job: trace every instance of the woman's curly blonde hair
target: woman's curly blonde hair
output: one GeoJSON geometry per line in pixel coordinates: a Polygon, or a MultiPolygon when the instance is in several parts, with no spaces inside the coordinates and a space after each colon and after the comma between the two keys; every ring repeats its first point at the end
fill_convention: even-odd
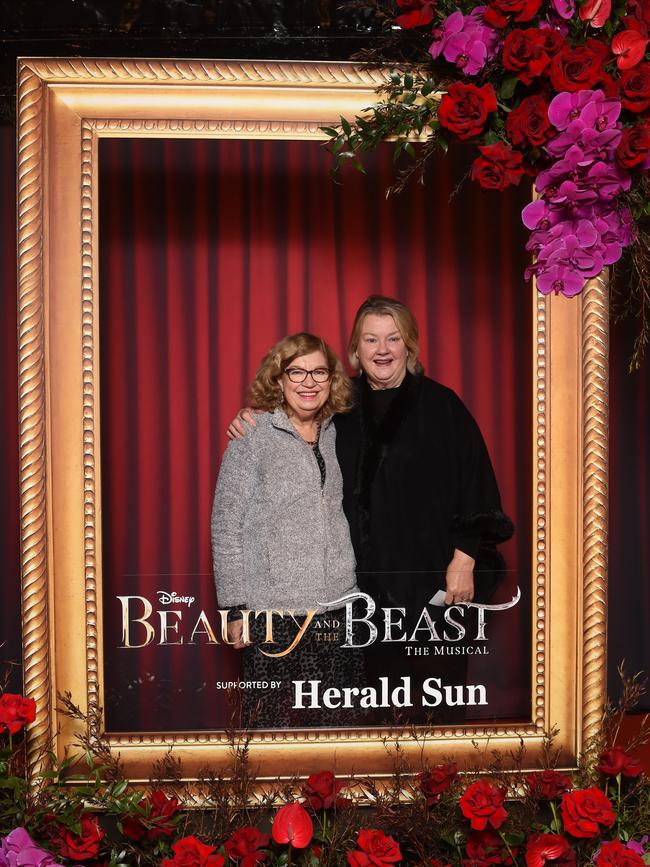
{"type": "Polygon", "coordinates": [[[263,359],[249,390],[248,399],[253,408],[271,411],[283,405],[283,393],[280,384],[280,377],[296,358],[318,351],[322,352],[327,360],[327,365],[332,374],[329,397],[317,416],[321,420],[337,413],[348,412],[352,406],[352,384],[336,354],[322,338],[309,333],[302,332],[285,337],[276,344],[263,359]]]}

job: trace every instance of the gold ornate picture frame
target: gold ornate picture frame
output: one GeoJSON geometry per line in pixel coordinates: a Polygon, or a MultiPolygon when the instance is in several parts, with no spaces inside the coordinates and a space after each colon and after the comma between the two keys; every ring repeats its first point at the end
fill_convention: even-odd
{"type": "MultiPolygon", "coordinates": [[[[149,60],[26,59],[19,62],[19,198],[20,458],[25,692],[37,700],[38,717],[28,733],[30,768],[36,771],[51,737],[60,756],[74,741],[76,722],[57,712],[57,691],[69,690],[84,711],[97,712],[102,702],[101,520],[98,274],[98,140],[103,137],[325,139],[320,128],[359,113],[373,101],[384,74],[344,63],[246,62],[149,60]]],[[[489,748],[510,751],[525,743],[527,766],[536,767],[546,732],[556,726],[563,764],[571,767],[598,725],[604,700],[606,672],[607,376],[608,313],[606,279],[593,279],[579,298],[536,297],[533,305],[532,458],[532,716],[522,724],[431,729],[425,737],[425,758],[453,754],[462,762],[474,754],[472,740],[489,739],[489,748]]],[[[379,731],[371,730],[259,732],[250,737],[250,758],[261,778],[292,777],[298,769],[328,768],[340,773],[388,774],[392,768],[379,731]]],[[[146,780],[152,764],[172,747],[190,779],[205,765],[223,773],[231,760],[231,745],[225,732],[144,734],[129,732],[109,737],[133,780],[146,780]]],[[[404,733],[401,742],[405,757],[422,760],[423,740],[404,733]]]]}

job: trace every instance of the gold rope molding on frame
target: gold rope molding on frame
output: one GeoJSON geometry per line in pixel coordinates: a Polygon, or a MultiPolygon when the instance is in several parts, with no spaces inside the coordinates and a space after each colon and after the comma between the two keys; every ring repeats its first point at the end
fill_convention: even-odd
{"type": "Polygon", "coordinates": [[[583,619],[584,641],[583,676],[583,734],[586,744],[598,731],[603,709],[598,697],[605,694],[606,684],[607,521],[608,517],[608,296],[606,283],[600,276],[590,281],[584,291],[582,300],[583,336],[583,396],[584,418],[583,445],[583,523],[584,533],[583,560],[584,580],[583,619]]]}
{"type": "Polygon", "coordinates": [[[239,86],[268,84],[312,87],[316,85],[344,87],[370,86],[374,88],[386,81],[388,76],[386,71],[364,67],[325,62],[282,62],[246,61],[238,62],[203,60],[176,61],[172,59],[166,60],[81,59],[75,58],[60,60],[49,58],[29,59],[28,64],[45,82],[95,81],[129,83],[165,82],[170,84],[209,83],[233,83],[239,86]]]}
{"type": "Polygon", "coordinates": [[[22,67],[19,80],[18,201],[19,226],[18,259],[20,292],[19,305],[19,359],[20,429],[19,433],[23,647],[23,661],[25,692],[35,699],[38,710],[36,721],[29,727],[27,738],[27,759],[30,776],[37,772],[45,759],[43,749],[48,743],[51,731],[51,670],[49,656],[49,626],[47,572],[46,452],[45,445],[44,318],[42,246],[43,240],[43,213],[41,163],[42,141],[43,86],[39,78],[28,69],[22,67]]]}

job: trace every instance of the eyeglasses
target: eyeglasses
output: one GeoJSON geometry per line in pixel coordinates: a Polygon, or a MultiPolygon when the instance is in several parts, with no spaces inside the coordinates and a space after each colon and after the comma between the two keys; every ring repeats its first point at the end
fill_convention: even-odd
{"type": "Polygon", "coordinates": [[[311,375],[314,382],[319,383],[325,383],[330,379],[332,374],[330,370],[322,367],[311,370],[307,370],[300,368],[294,368],[288,367],[284,372],[288,378],[293,383],[301,383],[305,381],[308,375],[311,375]]]}

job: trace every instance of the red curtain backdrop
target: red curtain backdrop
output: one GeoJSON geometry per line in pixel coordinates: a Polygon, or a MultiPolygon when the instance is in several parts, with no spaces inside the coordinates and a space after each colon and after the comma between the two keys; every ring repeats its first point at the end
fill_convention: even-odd
{"type": "MultiPolygon", "coordinates": [[[[523,189],[506,196],[487,196],[468,183],[450,207],[447,200],[467,169],[461,156],[436,164],[427,187],[412,185],[404,195],[386,201],[385,190],[393,177],[392,149],[387,145],[368,166],[369,177],[349,171],[339,186],[330,177],[331,159],[318,143],[157,140],[105,140],[100,147],[100,238],[103,525],[107,710],[109,728],[207,728],[224,725],[228,709],[214,684],[237,673],[238,655],[206,644],[119,649],[122,610],[116,596],[142,595],[157,608],[157,590],[197,597],[196,603],[183,611],[182,632],[186,643],[201,608],[216,623],[209,540],[211,501],[228,423],[241,404],[263,354],[283,335],[303,329],[322,334],[342,355],[358,305],[373,291],[396,296],[411,306],[419,322],[426,372],[455,389],[474,413],[485,436],[501,486],[505,508],[519,529],[506,551],[509,570],[501,595],[508,600],[520,584],[525,593],[520,607],[489,622],[490,656],[472,664],[470,682],[488,684],[489,715],[527,717],[530,699],[529,621],[531,293],[523,282],[525,236],[518,215],[529,192],[523,189]]],[[[405,673],[407,662],[402,650],[396,652],[396,672],[405,673]]],[[[135,626],[133,641],[143,642],[146,628],[135,626]]],[[[134,616],[141,616],[141,603],[135,602],[134,616]]]]}
{"type": "MultiPolygon", "coordinates": [[[[392,174],[387,156],[379,158],[374,179],[348,174],[342,188],[330,184],[328,158],[314,145],[111,141],[102,143],[102,340],[105,542],[107,668],[114,729],[216,726],[227,714],[213,683],[227,669],[222,648],[118,649],[120,633],[116,594],[147,594],[155,589],[192,590],[211,619],[215,615],[207,526],[213,485],[225,439],[225,429],[264,350],[275,337],[303,326],[320,330],[341,351],[355,307],[370,290],[395,294],[413,305],[421,322],[426,371],[457,389],[481,423],[498,474],[505,506],[518,522],[517,537],[507,548],[508,567],[521,569],[522,586],[528,579],[527,496],[529,343],[521,355],[516,330],[528,328],[528,291],[521,279],[521,234],[515,235],[517,203],[470,189],[448,209],[445,199],[464,169],[448,160],[423,188],[398,199],[391,216],[385,208],[383,190],[392,174]],[[518,444],[506,420],[506,400],[513,402],[522,434],[518,444]],[[279,180],[274,184],[264,167],[273,166],[279,180]],[[363,250],[361,239],[372,242],[372,251],[363,250]],[[280,285],[273,303],[266,294],[280,285]],[[292,242],[278,246],[278,234],[292,242]]],[[[609,609],[610,690],[617,692],[616,665],[624,656],[629,671],[650,670],[650,644],[645,621],[650,605],[650,556],[648,536],[650,392],[648,360],[642,372],[628,376],[626,365],[637,323],[613,326],[611,356],[610,596],[609,609]]],[[[3,603],[0,613],[1,660],[20,661],[20,629],[15,214],[15,128],[0,126],[0,349],[3,364],[0,385],[0,551],[3,567],[3,603]]],[[[494,682],[507,688],[510,671],[501,650],[494,682]]],[[[526,648],[525,624],[519,619],[513,646],[526,648]]],[[[184,627],[198,614],[198,600],[184,612],[184,627]]],[[[10,688],[21,689],[16,675],[10,688]]],[[[505,639],[495,630],[493,643],[505,639]]]]}

